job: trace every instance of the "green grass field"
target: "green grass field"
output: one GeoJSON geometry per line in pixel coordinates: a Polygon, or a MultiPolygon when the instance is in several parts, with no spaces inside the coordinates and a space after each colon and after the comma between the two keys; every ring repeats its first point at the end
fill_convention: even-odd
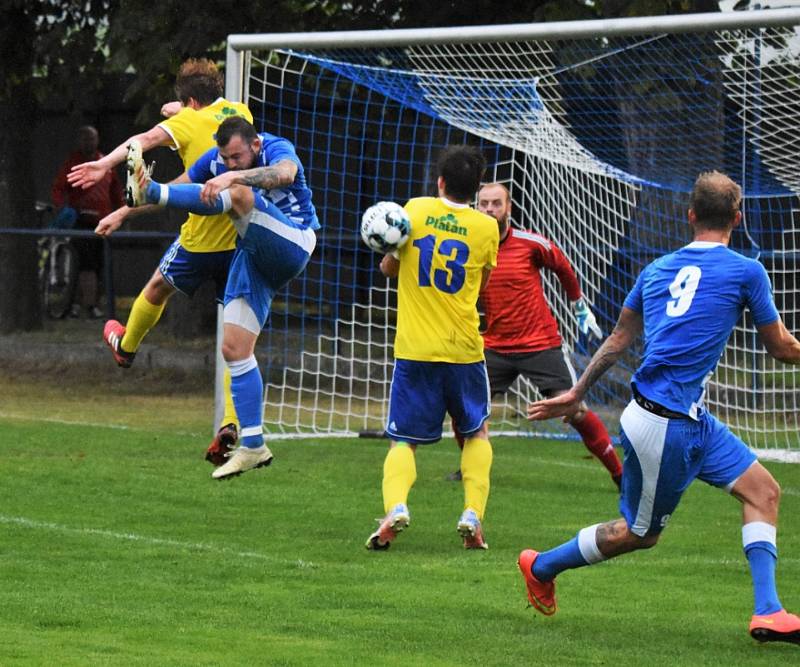
{"type": "MultiPolygon", "coordinates": [[[[381,512],[380,477],[386,443],[375,440],[272,440],[275,464],[222,484],[210,479],[211,467],[201,459],[210,429],[209,396],[113,392],[101,384],[76,389],[0,378],[0,424],[4,437],[0,497],[0,665],[473,665],[788,665],[800,661],[798,646],[757,644],[746,634],[752,605],[749,575],[741,549],[738,502],[699,483],[691,487],[658,548],[593,567],[566,573],[558,579],[559,613],[548,619],[528,608],[515,560],[522,547],[549,548],[584,526],[616,516],[616,497],[604,470],[576,443],[496,439],[492,495],[485,524],[489,552],[464,552],[455,529],[462,502],[461,486],[443,479],[457,464],[457,450],[450,440],[418,453],[418,480],[410,499],[412,524],[387,553],[366,552],[364,543],[381,512]]],[[[778,580],[786,608],[800,610],[800,466],[767,464],[784,487],[778,580]]]]}

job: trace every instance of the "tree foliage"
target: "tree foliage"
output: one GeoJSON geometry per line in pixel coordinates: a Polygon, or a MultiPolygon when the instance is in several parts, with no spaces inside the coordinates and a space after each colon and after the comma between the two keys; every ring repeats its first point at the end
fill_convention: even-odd
{"type": "MultiPolygon", "coordinates": [[[[57,97],[69,108],[80,108],[88,94],[101,91],[110,76],[134,75],[126,96],[141,105],[141,120],[151,122],[160,103],[171,97],[174,72],[185,58],[205,56],[223,60],[228,33],[280,32],[472,25],[579,19],[716,10],[713,0],[526,0],[502,4],[502,12],[492,0],[349,0],[279,0],[243,3],[238,0],[218,0],[212,3],[167,0],[0,0],[0,123],[8,130],[0,138],[0,228],[33,226],[33,191],[31,173],[35,156],[30,156],[31,134],[40,105],[46,97],[57,97]]],[[[41,324],[35,284],[35,255],[30,238],[1,235],[0,242],[0,331],[35,328],[41,324]]]]}
{"type": "MultiPolygon", "coordinates": [[[[59,2],[55,0],[5,0],[0,6],[0,122],[5,131],[0,136],[0,196],[4,204],[0,209],[0,228],[33,226],[33,180],[32,131],[44,95],[71,96],[77,79],[91,80],[105,65],[98,35],[102,20],[115,8],[111,1],[59,2]]],[[[0,331],[37,328],[41,324],[36,278],[36,261],[35,246],[30,237],[2,235],[0,241],[0,331]]]]}

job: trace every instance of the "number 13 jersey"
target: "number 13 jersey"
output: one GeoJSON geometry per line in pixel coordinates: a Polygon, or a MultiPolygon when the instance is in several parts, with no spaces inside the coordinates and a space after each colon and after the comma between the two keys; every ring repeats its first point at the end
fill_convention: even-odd
{"type": "Polygon", "coordinates": [[[423,197],[410,200],[405,207],[411,222],[411,234],[399,251],[398,302],[397,331],[394,348],[395,358],[421,361],[459,363],[473,363],[484,359],[482,338],[479,332],[479,319],[476,306],[484,268],[493,268],[496,264],[499,237],[497,221],[465,205],[456,204],[442,198],[423,197]]]}
{"type": "Polygon", "coordinates": [[[772,296],[769,278],[762,264],[732,251],[723,244],[696,241],[649,264],[641,273],[635,285],[625,300],[623,306],[642,314],[644,326],[644,349],[641,362],[632,379],[632,384],[642,395],[668,408],[696,419],[698,410],[701,406],[706,384],[721,357],[728,339],[745,307],[749,309],[756,327],[774,323],[779,317],[772,296]]]}

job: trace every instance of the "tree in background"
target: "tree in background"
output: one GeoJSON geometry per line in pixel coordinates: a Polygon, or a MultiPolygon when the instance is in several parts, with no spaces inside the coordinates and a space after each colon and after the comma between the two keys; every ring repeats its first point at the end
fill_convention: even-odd
{"type": "MultiPolygon", "coordinates": [[[[220,0],[210,3],[169,0],[0,0],[0,121],[4,129],[0,141],[0,228],[35,226],[32,170],[37,164],[31,149],[33,126],[45,97],[59,96],[69,107],[81,108],[88,93],[96,92],[109,75],[134,74],[126,96],[142,107],[139,117],[143,125],[151,126],[163,101],[172,97],[172,80],[179,64],[188,57],[209,57],[224,60],[226,35],[238,33],[447,26],[531,22],[706,11],[717,11],[717,3],[708,0],[527,0],[503,5],[501,12],[491,0],[447,0],[431,4],[428,0],[356,0],[347,3],[329,0],[275,0],[269,3],[220,0]]],[[[0,333],[41,328],[41,312],[36,284],[36,247],[31,237],[0,236],[0,333]]]]}
{"type": "MultiPolygon", "coordinates": [[[[36,168],[37,156],[33,154],[33,130],[43,100],[49,96],[61,96],[68,100],[91,89],[105,67],[105,56],[102,46],[104,20],[117,4],[109,0],[77,2],[50,0],[5,0],[0,6],[0,126],[0,194],[0,228],[35,227],[32,170],[36,168]]],[[[41,327],[41,311],[37,286],[35,241],[32,237],[0,235],[0,333],[41,327]]]]}

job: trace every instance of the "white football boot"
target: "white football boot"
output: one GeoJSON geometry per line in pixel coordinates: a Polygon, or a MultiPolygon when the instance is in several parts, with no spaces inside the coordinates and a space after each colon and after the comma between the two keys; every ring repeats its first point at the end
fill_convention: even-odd
{"type": "Polygon", "coordinates": [[[262,444],[259,448],[250,448],[242,446],[237,447],[230,456],[228,461],[223,465],[213,471],[212,478],[217,479],[224,479],[240,475],[240,474],[249,470],[270,465],[273,459],[273,455],[269,448],[262,444]]]}
{"type": "Polygon", "coordinates": [[[134,139],[128,145],[128,150],[126,160],[126,172],[127,170],[125,193],[126,204],[131,208],[146,205],[146,190],[151,178],[152,169],[155,163],[146,166],[144,163],[141,144],[138,140],[134,139]]]}

